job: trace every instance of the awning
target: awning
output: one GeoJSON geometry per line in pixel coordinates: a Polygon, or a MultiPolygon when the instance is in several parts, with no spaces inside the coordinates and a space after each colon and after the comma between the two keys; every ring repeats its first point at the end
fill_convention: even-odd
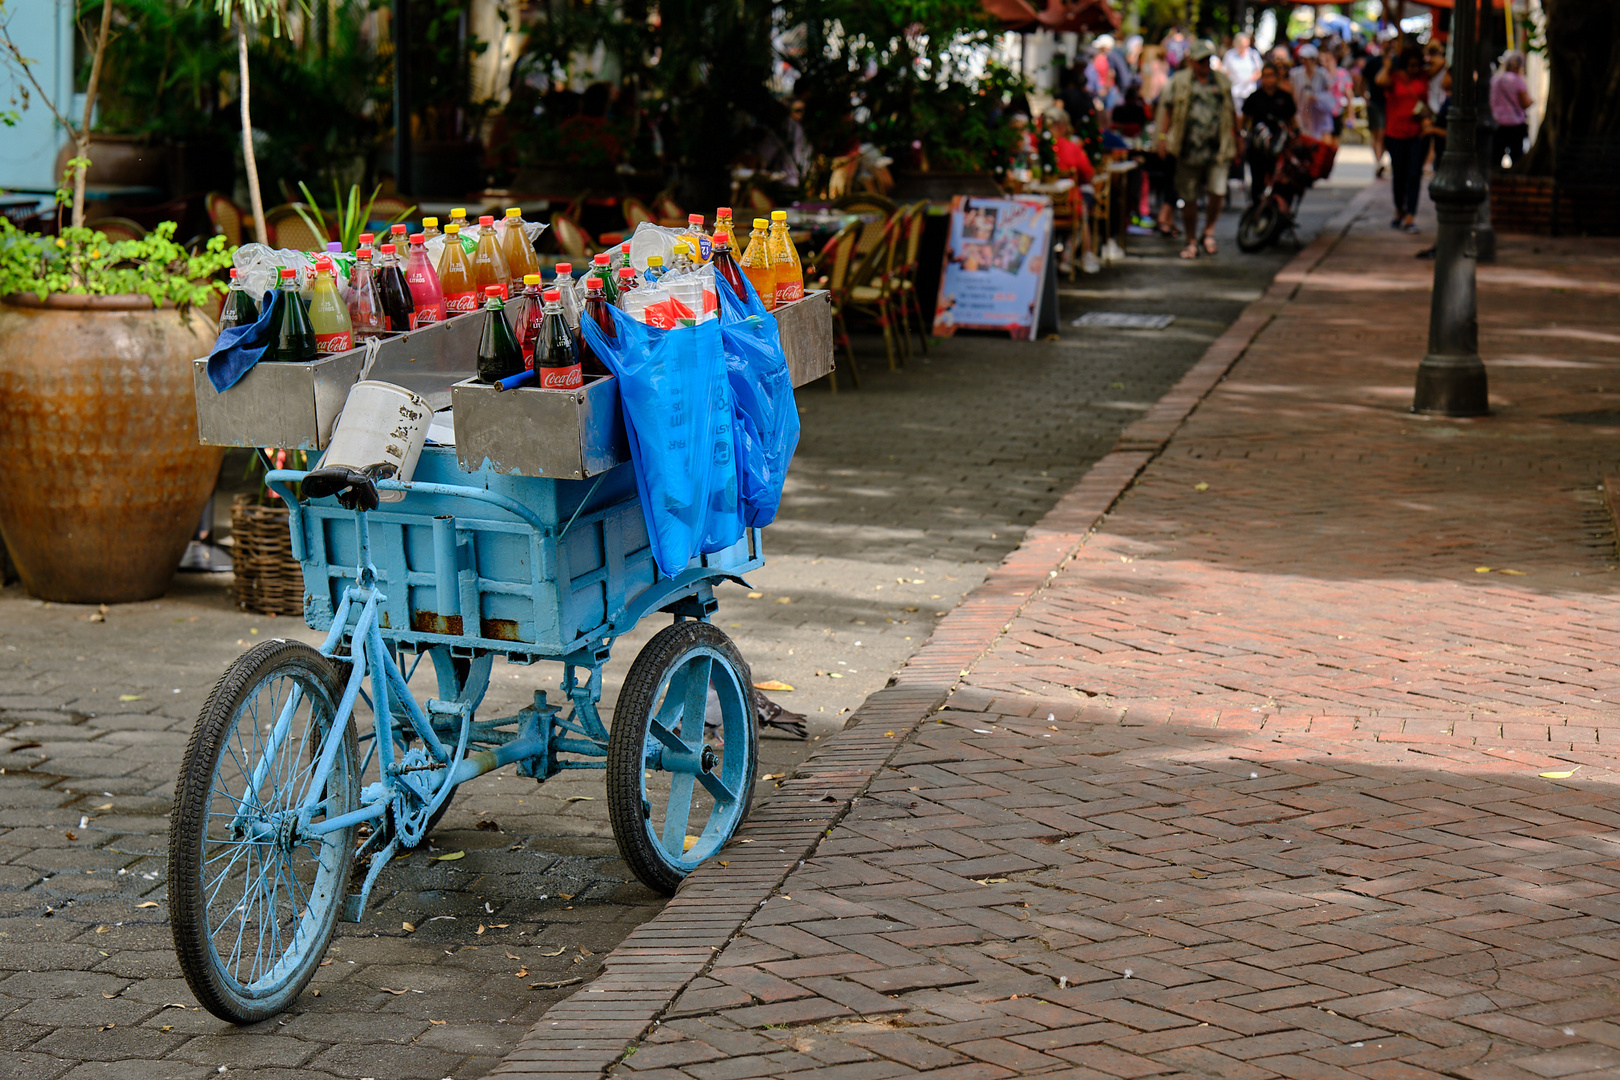
{"type": "Polygon", "coordinates": [[[982,0],[984,9],[1002,21],[1008,30],[1029,30],[1044,29],[1056,33],[1113,32],[1121,25],[1121,15],[1105,0],[1047,0],[1044,10],[1037,11],[1029,0],[982,0]]]}

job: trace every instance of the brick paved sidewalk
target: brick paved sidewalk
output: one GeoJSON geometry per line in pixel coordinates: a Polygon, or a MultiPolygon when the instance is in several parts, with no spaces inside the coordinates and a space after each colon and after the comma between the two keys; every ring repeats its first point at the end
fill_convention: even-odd
{"type": "Polygon", "coordinates": [[[1616,547],[1599,489],[1620,423],[1620,244],[1504,238],[1500,266],[1482,271],[1481,330],[1497,414],[1474,421],[1419,419],[1404,413],[1426,328],[1428,265],[1410,257],[1419,243],[1381,226],[1383,202],[1364,201],[1342,241],[1319,240],[950,617],[892,687],[869,698],[851,727],[779,786],[727,853],[606,960],[604,977],[544,1016],[499,1073],[712,1080],[768,1075],[866,1080],[920,1074],[947,1080],[1012,1076],[1527,1080],[1620,1076],[1620,883],[1612,716],[1616,547]]]}

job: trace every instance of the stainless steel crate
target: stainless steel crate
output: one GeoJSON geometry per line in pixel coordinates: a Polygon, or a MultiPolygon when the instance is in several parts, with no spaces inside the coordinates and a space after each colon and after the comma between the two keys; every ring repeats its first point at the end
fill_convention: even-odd
{"type": "Polygon", "coordinates": [[[629,459],[628,443],[619,402],[618,380],[610,377],[594,378],[575,391],[526,387],[498,393],[493,385],[468,380],[454,385],[452,395],[458,465],[471,473],[487,466],[496,473],[563,479],[582,479],[602,473],[629,459]]]}

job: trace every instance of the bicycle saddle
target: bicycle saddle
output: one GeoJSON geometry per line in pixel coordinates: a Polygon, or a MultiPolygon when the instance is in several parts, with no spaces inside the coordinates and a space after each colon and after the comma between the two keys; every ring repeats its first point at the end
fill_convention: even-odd
{"type": "Polygon", "coordinates": [[[344,466],[322,468],[309,472],[302,482],[304,495],[309,498],[321,498],[335,495],[340,505],[349,510],[375,510],[381,502],[375,479],[388,479],[394,472],[393,465],[381,464],[357,470],[344,466]]]}

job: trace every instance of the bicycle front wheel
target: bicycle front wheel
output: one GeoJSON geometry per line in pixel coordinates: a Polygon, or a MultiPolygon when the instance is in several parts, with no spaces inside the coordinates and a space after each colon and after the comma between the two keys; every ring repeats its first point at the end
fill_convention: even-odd
{"type": "Polygon", "coordinates": [[[206,700],[183,760],[171,816],[169,902],[177,958],[194,996],[214,1015],[237,1024],[255,1023],[285,1010],[314,975],[335,928],[353,860],[355,826],[317,834],[319,824],[358,808],[360,788],[355,736],[347,717],[335,728],[341,691],[332,662],[305,644],[275,639],[252,648],[229,667],[206,700]]]}

